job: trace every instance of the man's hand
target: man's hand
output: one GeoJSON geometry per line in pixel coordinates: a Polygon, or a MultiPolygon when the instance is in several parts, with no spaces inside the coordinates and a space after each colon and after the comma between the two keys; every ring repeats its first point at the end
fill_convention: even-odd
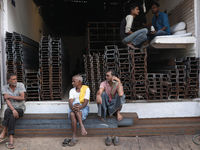
{"type": "Polygon", "coordinates": [[[152,32],[150,33],[153,34],[154,34],[158,31],[154,31],[152,32]]]}
{"type": "Polygon", "coordinates": [[[15,118],[19,118],[19,116],[18,112],[14,109],[12,112],[14,117],[15,118]]]}
{"type": "Polygon", "coordinates": [[[4,99],[10,99],[10,95],[6,94],[4,94],[4,99]]]}
{"type": "Polygon", "coordinates": [[[100,95],[97,95],[96,101],[98,105],[99,103],[101,106],[102,102],[102,99],[100,95]]]}
{"type": "Polygon", "coordinates": [[[80,111],[81,107],[81,105],[77,103],[78,104],[74,104],[72,109],[75,113],[80,111]]]}
{"type": "Polygon", "coordinates": [[[120,79],[115,76],[113,76],[112,79],[118,82],[120,82],[120,79]]]}

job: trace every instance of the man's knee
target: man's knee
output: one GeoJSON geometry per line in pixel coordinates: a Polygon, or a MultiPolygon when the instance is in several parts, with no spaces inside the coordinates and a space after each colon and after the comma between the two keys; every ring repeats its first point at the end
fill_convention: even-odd
{"type": "Polygon", "coordinates": [[[75,114],[72,110],[70,113],[70,118],[75,118],[75,114]]]}
{"type": "Polygon", "coordinates": [[[146,35],[148,32],[147,28],[144,28],[143,30],[146,35]]]}

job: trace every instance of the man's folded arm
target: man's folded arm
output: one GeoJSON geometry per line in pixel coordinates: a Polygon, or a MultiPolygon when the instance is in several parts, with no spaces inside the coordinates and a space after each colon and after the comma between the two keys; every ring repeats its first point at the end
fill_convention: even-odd
{"type": "Polygon", "coordinates": [[[19,101],[24,101],[25,99],[25,93],[23,92],[21,92],[19,96],[12,96],[8,94],[4,94],[4,99],[13,99],[19,101]]]}

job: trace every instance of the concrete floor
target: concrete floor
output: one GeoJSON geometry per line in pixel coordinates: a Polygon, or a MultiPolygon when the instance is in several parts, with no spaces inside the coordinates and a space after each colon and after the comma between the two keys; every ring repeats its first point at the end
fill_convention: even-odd
{"type": "MultiPolygon", "coordinates": [[[[118,146],[114,146],[113,144],[110,146],[105,146],[105,142],[106,136],[104,137],[80,137],[78,143],[73,147],[62,147],[62,143],[64,139],[64,138],[57,137],[59,138],[39,138],[41,137],[35,138],[16,138],[15,141],[15,150],[62,150],[66,149],[73,150],[200,150],[200,146],[197,145],[193,143],[192,139],[194,135],[163,135],[165,136],[161,136],[139,137],[120,137],[120,145],[118,146]]],[[[0,150],[7,150],[5,144],[8,140],[7,138],[7,140],[1,143],[0,144],[0,150]]],[[[200,143],[199,137],[197,140],[200,143]]]]}

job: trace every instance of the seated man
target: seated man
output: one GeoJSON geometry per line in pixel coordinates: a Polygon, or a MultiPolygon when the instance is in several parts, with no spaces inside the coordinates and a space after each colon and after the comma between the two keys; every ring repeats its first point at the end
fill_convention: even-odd
{"type": "Polygon", "coordinates": [[[7,137],[7,130],[8,128],[9,142],[6,143],[7,148],[12,149],[14,148],[14,139],[13,137],[15,133],[14,131],[15,127],[15,123],[18,118],[23,116],[24,113],[26,108],[25,105],[25,93],[26,91],[23,83],[21,83],[17,82],[17,75],[13,73],[11,73],[7,75],[7,80],[8,84],[2,87],[2,93],[7,104],[8,108],[5,110],[4,115],[4,119],[2,123],[3,127],[3,130],[1,134],[0,135],[0,142],[3,142],[7,137]]]}
{"type": "Polygon", "coordinates": [[[155,31],[149,31],[147,35],[147,41],[143,44],[147,44],[157,36],[166,35],[170,35],[170,27],[168,18],[167,14],[159,11],[159,7],[160,5],[156,2],[154,2],[151,8],[152,9],[152,13],[155,15],[152,19],[152,26],[154,27],[155,31]]]}
{"type": "Polygon", "coordinates": [[[116,77],[114,72],[113,70],[109,70],[106,74],[106,81],[104,81],[100,84],[100,88],[97,93],[96,99],[98,107],[98,115],[102,121],[106,121],[106,117],[107,113],[111,116],[112,115],[116,113],[116,114],[118,121],[120,121],[124,118],[123,117],[120,113],[121,107],[122,109],[122,104],[125,103],[125,97],[122,84],[120,80],[116,77]]]}
{"type": "MultiPolygon", "coordinates": [[[[139,13],[140,12],[138,6],[136,4],[132,4],[130,8],[130,14],[128,15],[122,20],[120,28],[120,36],[122,40],[122,43],[134,49],[141,46],[142,43],[147,40],[147,34],[148,30],[146,28],[138,30],[134,32],[133,33],[134,22],[133,24],[134,19],[139,13]]],[[[143,47],[145,46],[144,44],[143,47]]]]}
{"type": "Polygon", "coordinates": [[[82,77],[79,75],[77,75],[72,78],[72,84],[74,88],[71,89],[69,93],[69,112],[68,114],[69,120],[71,123],[71,124],[73,135],[71,140],[67,139],[64,140],[63,145],[64,146],[73,146],[78,142],[77,135],[77,123],[79,123],[80,124],[81,132],[82,135],[86,135],[87,133],[82,121],[85,120],[89,113],[89,106],[87,106],[88,102],[88,101],[90,98],[90,90],[88,86],[82,85],[82,77]]]}

